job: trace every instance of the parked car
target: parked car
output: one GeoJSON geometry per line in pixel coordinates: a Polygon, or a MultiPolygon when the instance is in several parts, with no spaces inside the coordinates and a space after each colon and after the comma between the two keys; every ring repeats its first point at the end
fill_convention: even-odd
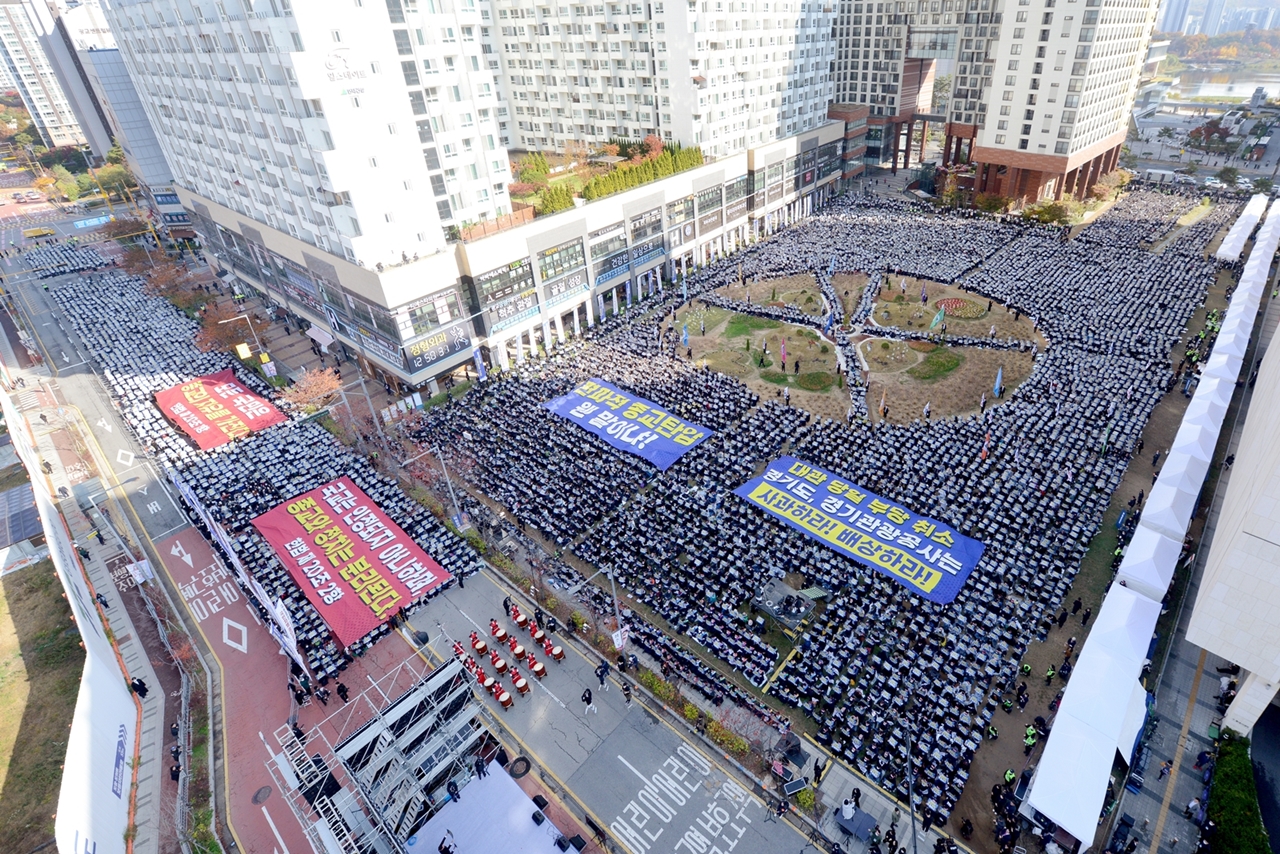
{"type": "Polygon", "coordinates": [[[1198,182],[1192,176],[1177,174],[1173,179],[1175,184],[1194,185],[1198,182]]]}
{"type": "Polygon", "coordinates": [[[1211,176],[1205,179],[1204,184],[1206,187],[1217,188],[1222,188],[1225,186],[1218,178],[1211,176]]]}

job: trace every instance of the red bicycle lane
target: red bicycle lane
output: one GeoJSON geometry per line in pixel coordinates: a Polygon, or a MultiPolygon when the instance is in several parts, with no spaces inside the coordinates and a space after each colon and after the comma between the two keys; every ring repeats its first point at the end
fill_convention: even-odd
{"type": "Polygon", "coordinates": [[[247,598],[214,555],[212,548],[196,528],[189,528],[156,544],[165,568],[181,594],[184,604],[220,665],[222,688],[222,733],[215,734],[223,743],[228,821],[242,851],[305,854],[313,849],[290,806],[286,803],[266,765],[272,756],[263,742],[288,721],[293,708],[288,690],[289,661],[250,605],[247,598]]]}

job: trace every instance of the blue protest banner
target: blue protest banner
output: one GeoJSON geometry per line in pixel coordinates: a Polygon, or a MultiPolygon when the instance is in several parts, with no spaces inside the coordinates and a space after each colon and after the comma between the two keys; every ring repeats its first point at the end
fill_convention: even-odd
{"type": "Polygon", "coordinates": [[[645,459],[664,471],[712,434],[710,429],[687,421],[672,414],[662,406],[646,399],[627,393],[600,379],[590,379],[578,385],[572,392],[542,404],[546,409],[596,435],[614,447],[645,459]]]}
{"type": "Polygon", "coordinates": [[[786,455],[768,465],[764,472],[735,490],[735,494],[774,515],[788,525],[816,539],[836,551],[891,578],[930,601],[946,604],[954,599],[981,558],[985,547],[981,542],[962,536],[946,525],[911,512],[825,470],[786,455]]]}

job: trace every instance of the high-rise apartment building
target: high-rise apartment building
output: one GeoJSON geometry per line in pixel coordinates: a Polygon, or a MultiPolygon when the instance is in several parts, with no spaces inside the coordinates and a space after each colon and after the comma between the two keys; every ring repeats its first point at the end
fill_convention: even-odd
{"type": "Polygon", "coordinates": [[[989,75],[973,114],[960,106],[960,75],[953,94],[944,163],[960,158],[976,165],[975,190],[1016,199],[1033,200],[1086,194],[1100,176],[1116,168],[1155,21],[1158,0],[1004,0],[997,35],[988,42],[982,68],[989,75]]]}
{"type": "Polygon", "coordinates": [[[96,50],[114,48],[114,40],[98,0],[24,0],[29,19],[36,30],[46,58],[62,89],[93,155],[101,161],[110,149],[113,135],[105,110],[93,91],[86,71],[80,60],[81,54],[96,50]]]}
{"type": "Polygon", "coordinates": [[[43,31],[38,18],[23,0],[0,0],[0,56],[36,127],[48,146],[84,145],[87,141],[60,81],[46,54],[41,38],[43,31]]]}
{"type": "Polygon", "coordinates": [[[1201,22],[1199,32],[1208,36],[1214,36],[1223,31],[1222,27],[1224,20],[1225,0],[1208,0],[1204,16],[1201,22]]]}
{"type": "Polygon", "coordinates": [[[139,89],[178,185],[191,194],[193,203],[217,206],[228,220],[241,216],[359,266],[378,269],[407,264],[445,248],[447,227],[509,213],[507,159],[499,140],[499,100],[496,82],[482,57],[482,13],[462,2],[447,13],[431,2],[291,4],[289,0],[189,3],[184,0],[120,0],[109,11],[123,59],[139,89]]]}
{"type": "Polygon", "coordinates": [[[1189,0],[1167,0],[1163,8],[1163,15],[1160,26],[1160,31],[1168,33],[1186,33],[1188,12],[1190,4],[1189,0]]]}
{"type": "Polygon", "coordinates": [[[516,148],[561,149],[574,143],[601,144],[612,138],[638,139],[653,133],[668,142],[700,146],[709,157],[720,157],[814,128],[826,122],[826,109],[833,99],[831,64],[834,58],[833,5],[820,2],[715,0],[546,5],[526,1],[497,5],[494,35],[512,113],[511,143],[516,148]]]}

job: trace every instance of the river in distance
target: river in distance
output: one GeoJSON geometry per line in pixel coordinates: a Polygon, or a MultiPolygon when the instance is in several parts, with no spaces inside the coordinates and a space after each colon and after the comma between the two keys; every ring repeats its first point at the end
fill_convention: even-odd
{"type": "Polygon", "coordinates": [[[1258,86],[1263,87],[1272,99],[1280,95],[1280,72],[1272,72],[1233,68],[1220,70],[1187,69],[1178,74],[1180,80],[1178,89],[1183,97],[1210,97],[1249,98],[1258,86]]]}

